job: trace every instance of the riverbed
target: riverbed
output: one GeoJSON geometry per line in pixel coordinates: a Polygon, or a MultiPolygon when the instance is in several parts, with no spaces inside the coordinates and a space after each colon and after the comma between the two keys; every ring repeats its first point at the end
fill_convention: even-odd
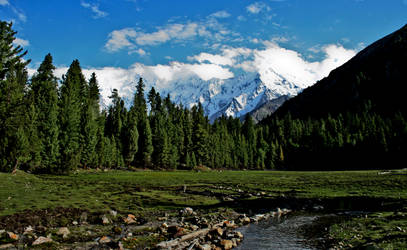
{"type": "Polygon", "coordinates": [[[315,215],[293,215],[282,218],[272,218],[268,220],[250,224],[239,229],[245,237],[241,245],[237,249],[241,250],[246,249],[256,250],[273,249],[307,250],[316,249],[311,246],[306,244],[306,239],[299,234],[299,228],[305,225],[311,224],[321,216],[315,215]]]}

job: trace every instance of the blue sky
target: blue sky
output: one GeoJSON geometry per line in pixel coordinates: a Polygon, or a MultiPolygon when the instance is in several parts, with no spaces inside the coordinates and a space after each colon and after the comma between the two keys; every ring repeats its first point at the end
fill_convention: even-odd
{"type": "Polygon", "coordinates": [[[61,77],[75,58],[80,60],[86,78],[96,71],[103,98],[107,101],[112,89],[116,88],[122,96],[131,97],[134,90],[134,83],[141,76],[152,86],[159,90],[171,89],[171,84],[181,81],[188,82],[192,78],[207,81],[215,79],[224,80],[244,74],[257,74],[263,82],[272,81],[267,73],[273,71],[303,86],[311,85],[345,62],[370,43],[400,28],[407,23],[407,0],[262,0],[258,1],[242,0],[0,0],[0,20],[13,21],[17,36],[16,43],[28,50],[27,58],[33,59],[28,71],[32,75],[47,53],[52,53],[56,67],[55,75],[61,77]]]}
{"type": "Polygon", "coordinates": [[[317,60],[321,55],[315,53],[319,47],[329,44],[339,44],[348,49],[358,49],[399,28],[407,23],[407,0],[384,0],[266,0],[260,1],[238,0],[113,0],[74,0],[66,1],[44,0],[0,0],[0,15],[2,20],[12,20],[17,31],[19,40],[29,52],[28,56],[35,63],[41,62],[46,53],[50,52],[54,57],[55,65],[69,65],[73,59],[78,58],[84,67],[104,67],[109,66],[126,68],[137,62],[149,65],[163,64],[173,61],[187,62],[189,57],[205,52],[213,54],[219,53],[225,47],[263,48],[265,41],[275,41],[285,48],[292,49],[309,58],[317,60]]]}

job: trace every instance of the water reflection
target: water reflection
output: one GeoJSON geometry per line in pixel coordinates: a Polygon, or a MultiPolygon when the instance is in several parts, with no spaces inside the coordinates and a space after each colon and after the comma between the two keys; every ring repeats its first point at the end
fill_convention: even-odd
{"type": "Polygon", "coordinates": [[[248,249],[252,250],[275,249],[306,250],[315,248],[305,245],[305,239],[298,235],[298,228],[304,225],[312,223],[312,222],[319,217],[311,215],[298,215],[292,216],[283,219],[275,218],[255,224],[251,224],[247,226],[242,227],[239,229],[243,234],[245,238],[241,245],[236,249],[248,249]]]}

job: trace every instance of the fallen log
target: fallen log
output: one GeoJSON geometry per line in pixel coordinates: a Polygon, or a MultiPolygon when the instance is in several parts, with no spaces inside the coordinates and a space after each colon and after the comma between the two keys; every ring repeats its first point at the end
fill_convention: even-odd
{"type": "Polygon", "coordinates": [[[210,230],[215,229],[222,226],[224,224],[222,223],[224,222],[213,225],[211,228],[207,228],[195,231],[185,235],[179,238],[168,241],[164,241],[157,244],[156,247],[162,249],[170,249],[170,248],[178,246],[181,242],[184,242],[198,237],[207,235],[208,234],[210,230]]]}

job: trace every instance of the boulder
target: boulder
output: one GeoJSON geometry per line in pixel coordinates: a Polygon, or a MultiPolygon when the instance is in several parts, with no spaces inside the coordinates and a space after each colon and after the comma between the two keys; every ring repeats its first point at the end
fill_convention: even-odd
{"type": "Polygon", "coordinates": [[[246,225],[250,223],[251,222],[250,218],[246,217],[245,216],[242,220],[243,225],[246,225]]]}
{"type": "Polygon", "coordinates": [[[50,243],[54,241],[50,238],[41,236],[35,240],[32,244],[34,246],[41,245],[46,243],[50,243]]]}

